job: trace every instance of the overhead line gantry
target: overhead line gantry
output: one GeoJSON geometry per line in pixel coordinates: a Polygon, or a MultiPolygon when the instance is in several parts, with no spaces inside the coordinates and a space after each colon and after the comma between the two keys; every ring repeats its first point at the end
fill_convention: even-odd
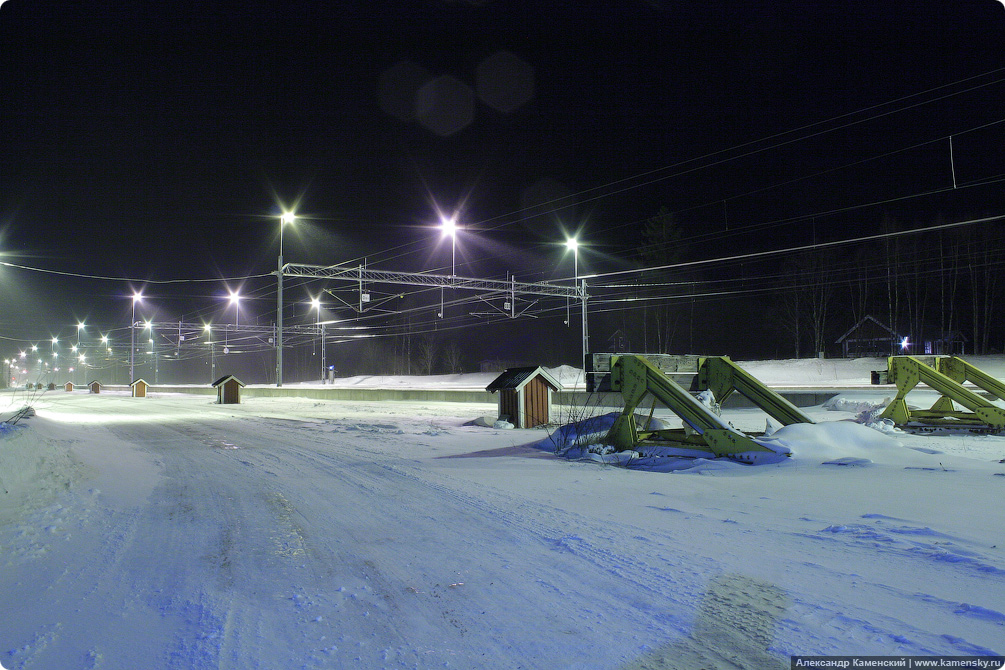
{"type": "Polygon", "coordinates": [[[522,316],[541,298],[561,298],[582,301],[582,346],[584,361],[588,347],[587,302],[588,298],[586,280],[581,280],[571,285],[546,282],[518,282],[515,277],[505,280],[474,278],[440,274],[378,270],[368,268],[363,264],[354,266],[342,264],[324,266],[320,265],[286,263],[278,270],[283,276],[351,282],[358,285],[361,297],[360,312],[366,284],[385,284],[471,291],[479,293],[476,297],[492,307],[496,311],[511,318],[522,316]],[[517,310],[517,297],[526,300],[531,297],[536,298],[522,310],[517,310]],[[509,298],[503,310],[488,300],[501,297],[509,298]]]}

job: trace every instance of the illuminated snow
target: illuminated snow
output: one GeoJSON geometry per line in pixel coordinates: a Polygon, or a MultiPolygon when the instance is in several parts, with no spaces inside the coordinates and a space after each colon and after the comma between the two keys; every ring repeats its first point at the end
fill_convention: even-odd
{"type": "MultiPolygon", "coordinates": [[[[494,405],[423,402],[355,402],[246,398],[242,405],[215,406],[212,396],[49,393],[36,400],[37,415],[0,437],[0,663],[6,668],[490,668],[728,668],[738,654],[758,668],[787,667],[789,654],[1001,654],[1005,576],[1001,487],[1005,485],[1005,438],[996,436],[884,434],[849,421],[890,390],[846,391],[849,410],[808,409],[819,425],[782,427],[769,438],[791,447],[794,457],[763,467],[699,459],[677,474],[647,472],[555,457],[542,430],[501,430],[464,424],[494,411],[494,405]]],[[[764,429],[763,413],[726,409],[723,416],[745,430],[764,429]]]]}

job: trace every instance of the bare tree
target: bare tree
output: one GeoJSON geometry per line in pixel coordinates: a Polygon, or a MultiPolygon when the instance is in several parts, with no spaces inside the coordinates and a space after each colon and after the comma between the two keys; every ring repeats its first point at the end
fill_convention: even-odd
{"type": "Polygon", "coordinates": [[[825,351],[827,343],[828,318],[833,289],[834,278],[829,264],[831,257],[820,252],[811,252],[796,258],[789,270],[789,277],[787,283],[792,287],[784,295],[781,304],[781,320],[783,327],[794,337],[796,357],[801,355],[801,343],[805,325],[805,331],[812,340],[814,354],[825,351]]]}
{"type": "Polygon", "coordinates": [[[999,279],[1001,272],[1000,250],[1005,242],[1002,232],[998,229],[984,229],[978,233],[969,235],[968,272],[970,280],[973,328],[973,341],[975,353],[988,353],[990,349],[990,332],[997,313],[1002,285],[999,279]]]}
{"type": "MultiPolygon", "coordinates": [[[[899,309],[900,288],[899,284],[900,256],[899,238],[892,238],[886,237],[884,241],[885,247],[887,300],[888,316],[887,324],[895,333],[899,332],[899,323],[900,318],[899,309]]],[[[880,224],[882,232],[889,233],[896,231],[898,227],[896,220],[885,214],[880,224]]]]}
{"type": "Polygon", "coordinates": [[[460,373],[462,370],[462,351],[456,340],[451,340],[444,350],[444,361],[446,369],[449,373],[460,373]]]}
{"type": "Polygon", "coordinates": [[[831,282],[830,272],[818,258],[815,265],[811,287],[809,295],[810,300],[811,320],[810,325],[814,343],[814,353],[824,352],[826,348],[827,320],[830,301],[833,294],[833,286],[831,282]]]}
{"type": "Polygon", "coordinates": [[[437,356],[438,350],[437,342],[432,334],[426,334],[417,338],[413,350],[416,356],[415,367],[416,374],[425,375],[432,374],[437,356]]]}
{"type": "Polygon", "coordinates": [[[779,322],[785,331],[789,333],[793,340],[794,355],[797,359],[801,357],[801,331],[802,319],[803,292],[797,284],[790,290],[783,292],[781,296],[779,322]]]}

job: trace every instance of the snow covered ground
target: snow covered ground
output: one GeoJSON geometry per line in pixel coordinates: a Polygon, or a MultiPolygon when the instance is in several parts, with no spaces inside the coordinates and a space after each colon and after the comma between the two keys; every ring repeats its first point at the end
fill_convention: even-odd
{"type": "MultiPolygon", "coordinates": [[[[779,464],[747,466],[710,460],[667,474],[558,458],[545,430],[498,430],[464,424],[496,409],[492,405],[407,402],[346,402],[248,397],[242,405],[218,406],[208,396],[163,394],[137,400],[118,393],[50,392],[34,399],[37,415],[0,434],[0,664],[5,668],[544,668],[786,668],[791,654],[1005,655],[1005,436],[885,434],[847,421],[890,394],[890,389],[844,390],[835,410],[809,408],[818,425],[790,426],[775,433],[795,454],[779,464]]],[[[808,375],[792,363],[746,367],[777,385],[802,385],[808,375]]],[[[764,429],[764,415],[756,410],[726,410],[723,415],[744,430],[764,429]]],[[[23,401],[9,395],[7,417],[23,401]]],[[[857,373],[836,370],[835,379],[853,379],[857,373]]]]}

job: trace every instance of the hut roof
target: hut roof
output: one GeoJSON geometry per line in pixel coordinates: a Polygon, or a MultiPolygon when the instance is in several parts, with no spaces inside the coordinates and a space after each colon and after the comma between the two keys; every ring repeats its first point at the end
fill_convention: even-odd
{"type": "Polygon", "coordinates": [[[222,377],[211,384],[213,387],[217,387],[221,386],[230,380],[236,381],[240,387],[244,387],[247,385],[233,375],[227,375],[222,377]]]}
{"type": "Polygon", "coordinates": [[[541,366],[532,367],[509,368],[502,373],[486,387],[486,391],[493,392],[505,389],[519,391],[535,377],[539,376],[556,390],[562,390],[562,385],[541,366]]]}
{"type": "Polygon", "coordinates": [[[887,339],[899,339],[899,337],[893,330],[870,315],[867,315],[835,341],[840,344],[853,335],[855,335],[854,339],[867,339],[872,340],[887,339]]]}

